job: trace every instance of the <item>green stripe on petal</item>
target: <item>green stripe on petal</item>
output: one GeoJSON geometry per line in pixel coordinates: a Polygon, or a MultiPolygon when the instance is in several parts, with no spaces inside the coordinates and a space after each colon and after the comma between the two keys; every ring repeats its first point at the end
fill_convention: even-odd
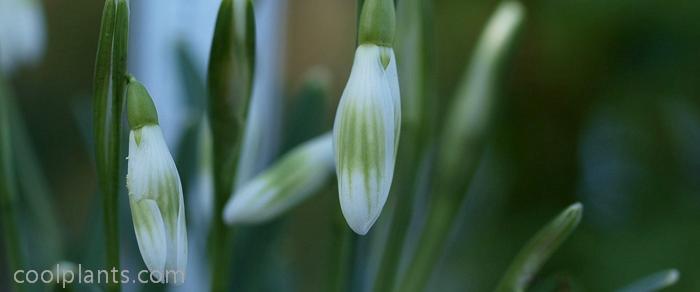
{"type": "Polygon", "coordinates": [[[139,249],[146,265],[151,272],[158,272],[153,274],[154,276],[158,275],[162,275],[166,265],[167,241],[165,224],[162,218],[160,210],[157,203],[151,199],[144,199],[138,201],[132,200],[131,205],[133,222],[139,249]]]}

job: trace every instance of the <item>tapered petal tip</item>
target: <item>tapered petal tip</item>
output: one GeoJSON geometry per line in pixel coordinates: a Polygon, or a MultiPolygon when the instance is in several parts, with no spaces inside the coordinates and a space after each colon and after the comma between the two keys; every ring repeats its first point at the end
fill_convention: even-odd
{"type": "Polygon", "coordinates": [[[341,209],[344,217],[348,225],[353,231],[359,235],[366,235],[369,231],[378,217],[378,213],[376,216],[371,216],[362,210],[358,210],[354,208],[352,203],[342,204],[341,202],[341,209]]]}
{"type": "Polygon", "coordinates": [[[384,205],[388,196],[388,188],[379,188],[369,179],[359,172],[354,172],[354,175],[344,177],[339,182],[339,197],[342,212],[348,224],[353,231],[360,235],[366,235],[380,215],[384,205]]]}

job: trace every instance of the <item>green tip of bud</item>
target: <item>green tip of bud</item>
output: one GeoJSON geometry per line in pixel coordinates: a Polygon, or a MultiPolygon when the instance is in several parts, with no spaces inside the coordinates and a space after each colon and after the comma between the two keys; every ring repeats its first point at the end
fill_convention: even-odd
{"type": "Polygon", "coordinates": [[[138,129],[146,125],[158,125],[158,115],[153,101],[146,88],[132,76],[129,76],[127,91],[127,117],[129,125],[132,130],[138,129]]]}
{"type": "Polygon", "coordinates": [[[396,22],[395,11],[393,0],[366,0],[362,9],[359,22],[359,43],[362,44],[369,43],[388,47],[392,47],[394,39],[396,22]]]}

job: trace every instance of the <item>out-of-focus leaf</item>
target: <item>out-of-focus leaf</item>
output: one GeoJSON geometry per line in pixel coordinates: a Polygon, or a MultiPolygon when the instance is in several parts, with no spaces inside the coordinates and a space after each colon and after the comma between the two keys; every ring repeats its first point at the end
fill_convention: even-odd
{"type": "Polygon", "coordinates": [[[678,270],[674,269],[669,270],[661,271],[648,276],[638,280],[620,289],[616,290],[618,292],[649,292],[658,291],[671,286],[675,284],[679,280],[680,274],[678,270]]]}
{"type": "Polygon", "coordinates": [[[541,267],[574,230],[578,225],[582,216],[582,204],[576,203],[567,208],[547,225],[531,238],[529,242],[520,250],[507,270],[495,291],[501,292],[524,291],[531,280],[541,267]]]}
{"type": "MultiPolygon", "coordinates": [[[[12,158],[14,154],[12,150],[12,129],[8,104],[9,94],[9,90],[6,86],[1,74],[0,77],[0,219],[2,223],[3,237],[3,244],[5,248],[8,270],[13,271],[23,268],[23,255],[20,243],[21,242],[16,212],[18,211],[15,178],[15,171],[13,167],[12,158]]],[[[18,283],[12,281],[12,287],[18,292],[20,288],[18,283]]]]}
{"type": "Polygon", "coordinates": [[[231,261],[231,249],[229,245],[231,238],[221,217],[225,204],[234,188],[237,165],[240,153],[240,146],[245,124],[252,85],[255,53],[255,27],[253,7],[251,0],[223,0],[220,5],[215,25],[207,74],[208,106],[208,115],[212,138],[212,146],[214,191],[213,218],[209,236],[212,267],[212,291],[227,291],[230,280],[229,268],[231,261]]]}
{"type": "Polygon", "coordinates": [[[58,223],[51,200],[52,194],[35,153],[26,128],[18,107],[11,98],[6,101],[10,114],[13,135],[14,163],[17,174],[18,191],[21,195],[20,199],[23,209],[27,211],[24,219],[27,228],[30,247],[35,251],[28,255],[31,262],[39,266],[45,267],[59,260],[62,256],[62,240],[58,223]]]}
{"type": "Polygon", "coordinates": [[[319,135],[332,127],[328,115],[328,97],[330,74],[327,70],[319,68],[309,72],[297,96],[290,101],[289,110],[286,116],[285,140],[283,150],[290,149],[315,136],[319,135]]]}
{"type": "MultiPolygon", "coordinates": [[[[194,61],[192,55],[183,42],[177,43],[177,57],[178,71],[182,86],[186,96],[187,97],[185,101],[188,106],[184,123],[185,129],[176,149],[175,158],[178,168],[184,189],[191,189],[190,184],[194,176],[197,172],[197,163],[198,159],[196,154],[200,152],[198,148],[200,143],[199,142],[200,132],[205,111],[206,97],[206,89],[204,78],[195,70],[194,61]]],[[[185,198],[191,192],[185,192],[185,198]]]]}
{"type": "Polygon", "coordinates": [[[534,280],[531,287],[526,291],[533,292],[574,292],[585,291],[579,282],[575,279],[570,276],[566,274],[555,274],[543,278],[534,280]]]}
{"type": "Polygon", "coordinates": [[[432,270],[443,250],[444,243],[461,206],[465,199],[467,191],[478,166],[485,147],[495,111],[497,95],[497,85],[507,59],[515,44],[515,39],[525,19],[525,7],[517,1],[505,1],[498,6],[481,35],[467,71],[456,93],[455,99],[449,107],[438,144],[435,163],[435,177],[432,188],[430,207],[425,225],[414,255],[400,283],[395,291],[422,291],[430,278],[432,270]]]}

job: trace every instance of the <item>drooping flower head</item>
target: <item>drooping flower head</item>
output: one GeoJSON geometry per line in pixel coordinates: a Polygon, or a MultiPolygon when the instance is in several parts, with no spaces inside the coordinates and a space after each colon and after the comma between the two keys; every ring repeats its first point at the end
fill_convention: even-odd
{"type": "Polygon", "coordinates": [[[151,97],[143,85],[131,78],[127,90],[127,100],[128,120],[130,128],[127,185],[135,233],[140,251],[146,265],[154,277],[168,283],[183,283],[187,261],[187,234],[185,220],[183,194],[180,178],[173,159],[169,151],[158,123],[157,113],[151,97]]]}
{"type": "Polygon", "coordinates": [[[335,118],[333,134],[341,209],[348,224],[355,232],[362,235],[366,234],[379,216],[386,201],[392,182],[401,121],[399,88],[395,57],[392,47],[394,28],[394,15],[393,0],[367,0],[363,8],[360,21],[359,45],[356,51],[354,61],[348,82],[342,94],[335,118]]]}

